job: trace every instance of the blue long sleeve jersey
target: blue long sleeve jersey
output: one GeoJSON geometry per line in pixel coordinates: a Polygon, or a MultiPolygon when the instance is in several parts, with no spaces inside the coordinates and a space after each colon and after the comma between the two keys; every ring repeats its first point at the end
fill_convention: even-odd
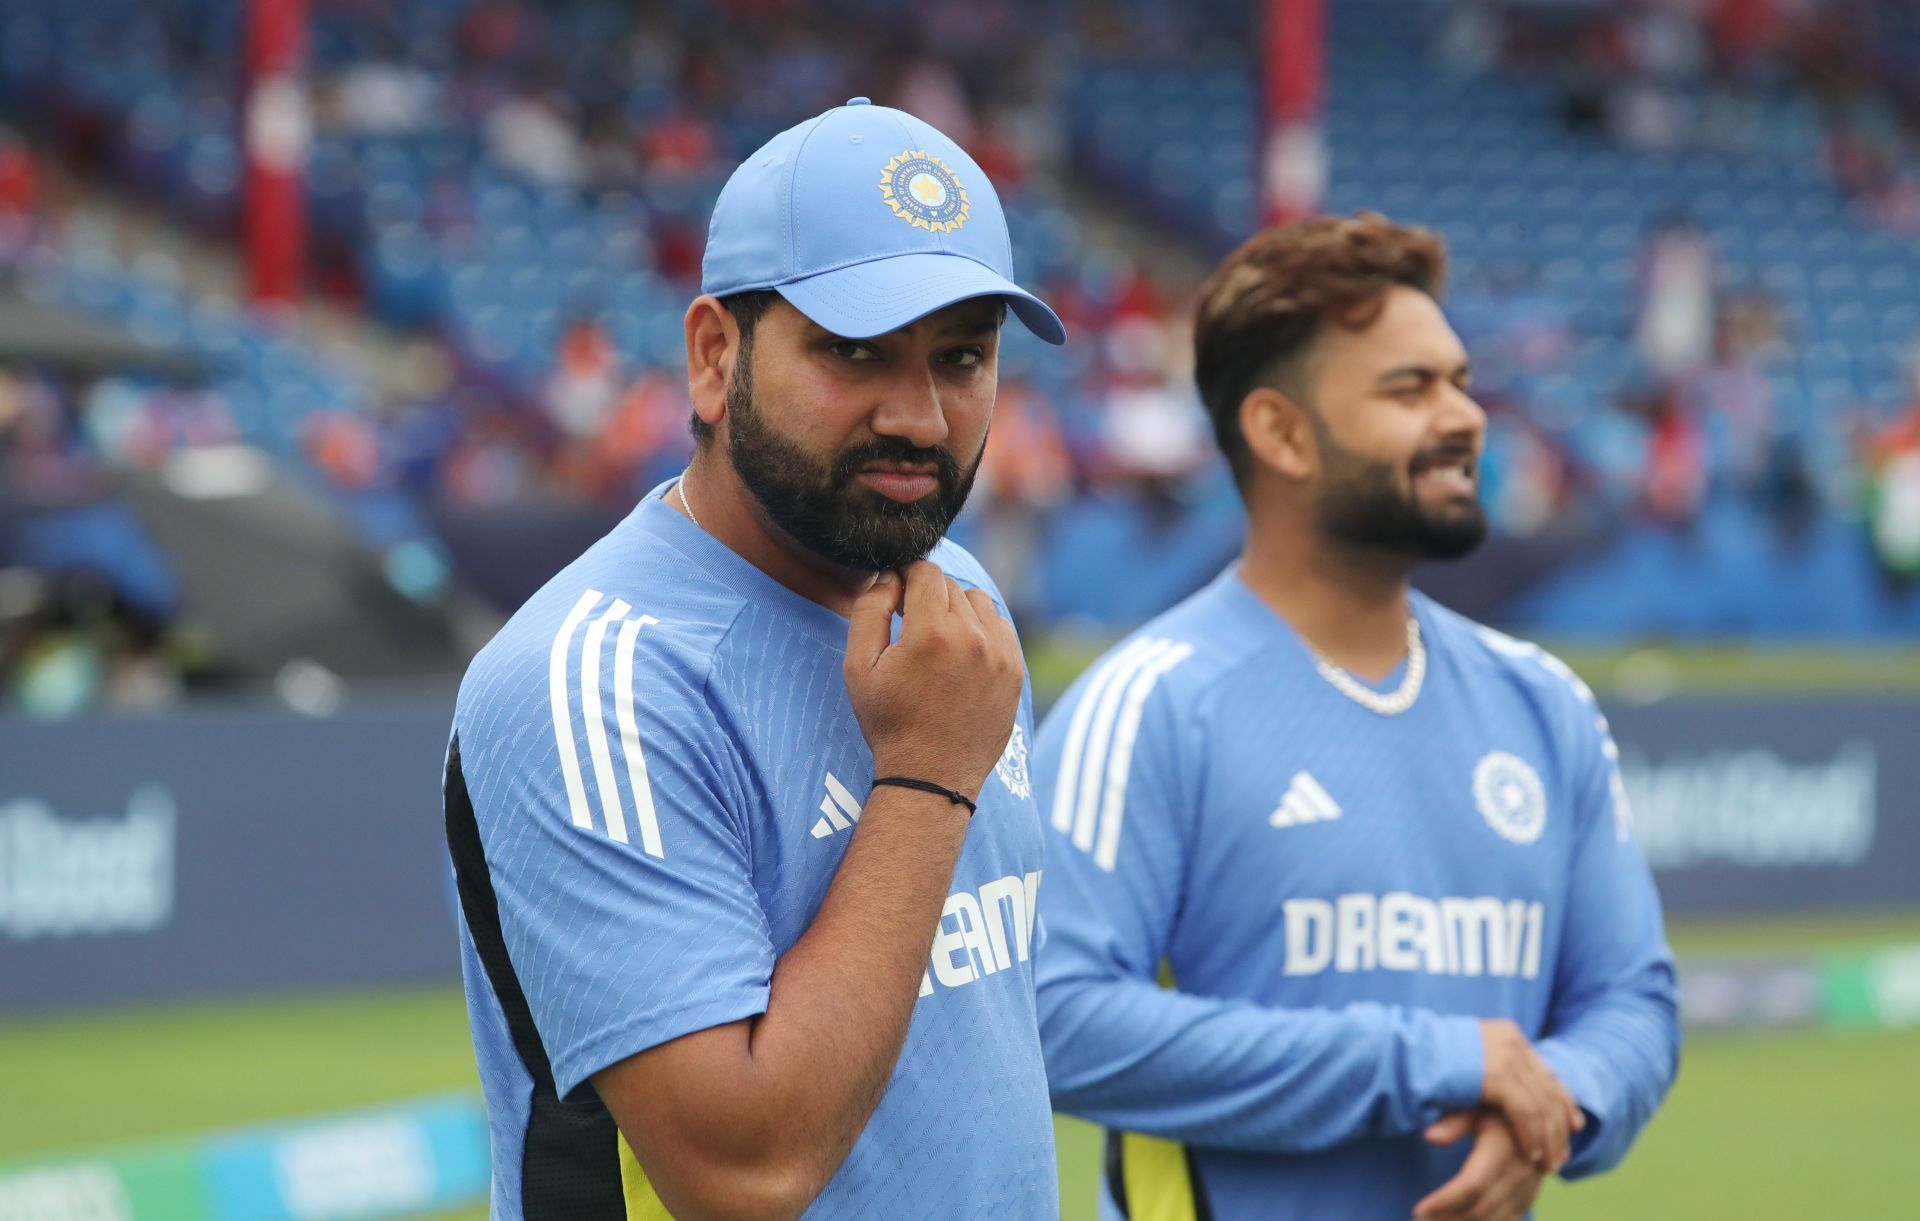
{"type": "Polygon", "coordinates": [[[1077,681],[1044,722],[1034,748],[1035,793],[1051,823],[1038,987],[1043,1040],[1054,1107],[1107,1126],[1104,1215],[1138,1218],[1405,1218],[1416,1201],[1456,1173],[1471,1143],[1436,1149],[1420,1133],[1439,1114],[1475,1105],[1483,1082],[1479,1018],[1509,1017],[1528,1035],[1589,1116],[1564,1173],[1573,1178],[1617,1164],[1659,1103],[1676,1071],[1679,1041],[1672,967],[1655,890],[1634,838],[1606,722],[1585,685],[1556,658],[1413,596],[1428,667],[1414,704],[1396,716],[1366,708],[1323,677],[1309,648],[1232,570],[1119,645],[1077,681]]]}

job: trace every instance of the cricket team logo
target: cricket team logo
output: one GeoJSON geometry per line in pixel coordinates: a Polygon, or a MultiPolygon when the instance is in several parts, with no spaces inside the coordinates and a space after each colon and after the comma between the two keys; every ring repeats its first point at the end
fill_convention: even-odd
{"type": "Polygon", "coordinates": [[[894,214],[914,227],[938,233],[959,230],[970,217],[970,201],[966,190],[946,163],[922,150],[907,150],[891,158],[883,168],[879,183],[882,197],[894,214]]]}
{"type": "Polygon", "coordinates": [[[1473,776],[1473,790],[1478,808],[1490,826],[1505,839],[1520,845],[1531,844],[1541,836],[1546,820],[1546,803],[1544,787],[1537,772],[1523,759],[1503,751],[1491,751],[1479,761],[1473,776]]]}
{"type": "Polygon", "coordinates": [[[996,774],[1012,795],[1018,799],[1025,799],[1031,796],[1031,783],[1028,765],[1028,748],[1022,727],[1016,723],[1009,741],[995,768],[996,774]]]}

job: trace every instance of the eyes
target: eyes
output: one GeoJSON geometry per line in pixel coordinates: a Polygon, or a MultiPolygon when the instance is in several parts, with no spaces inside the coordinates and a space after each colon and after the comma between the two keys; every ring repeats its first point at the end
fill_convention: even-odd
{"type": "MultiPolygon", "coordinates": [[[[1396,379],[1385,388],[1384,392],[1387,397],[1411,406],[1418,404],[1430,396],[1436,387],[1442,383],[1437,376],[1426,376],[1396,379]]],[[[1463,373],[1447,382],[1463,394],[1471,394],[1471,377],[1463,373]]]]}
{"type": "MultiPolygon", "coordinates": [[[[837,358],[848,363],[878,363],[885,357],[873,343],[859,340],[839,339],[828,344],[826,349],[837,358]]],[[[984,363],[986,352],[983,345],[963,345],[940,352],[935,358],[938,363],[965,370],[977,369],[984,363]]]]}

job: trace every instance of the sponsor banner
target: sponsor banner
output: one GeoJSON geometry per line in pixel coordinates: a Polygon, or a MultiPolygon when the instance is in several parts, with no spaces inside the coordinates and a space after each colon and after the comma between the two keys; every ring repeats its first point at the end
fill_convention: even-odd
{"type": "Polygon", "coordinates": [[[1920,1026],[1920,945],[1902,945],[1867,953],[1817,958],[1683,960],[1678,971],[1681,1018],[1690,1031],[1821,1027],[1835,1030],[1904,1029],[1920,1026]]]}
{"type": "Polygon", "coordinates": [[[489,1189],[488,1136],[484,1113],[476,1099],[458,1095],[292,1124],[215,1134],[199,1141],[180,1141],[43,1163],[0,1166],[0,1221],[319,1221],[323,1218],[387,1218],[455,1208],[484,1200],[489,1189]]]}
{"type": "MultiPolygon", "coordinates": [[[[9,721],[0,742],[0,1014],[308,988],[453,981],[459,972],[440,795],[450,700],[312,718],[270,708],[189,711],[160,718],[102,718],[46,726],[9,721]]],[[[1609,708],[1635,827],[1671,915],[1920,904],[1920,705],[1908,699],[1682,699],[1609,708]]],[[[1304,786],[1275,817],[1337,817],[1304,786]]],[[[1024,760],[1010,745],[1003,780],[1024,780],[1024,760]]],[[[831,809],[816,834],[833,833],[852,817],[831,809]]]]}
{"type": "Polygon", "coordinates": [[[451,707],[415,706],[312,719],[277,710],[198,711],[161,718],[116,718],[43,725],[9,722],[0,738],[0,1015],[189,997],[456,980],[457,944],[439,792],[451,707]]]}
{"type": "Polygon", "coordinates": [[[1609,706],[1636,836],[1653,867],[1668,914],[1756,912],[1808,908],[1870,907],[1920,903],[1920,741],[1920,703],[1907,698],[1678,699],[1642,706],[1609,706]]]}

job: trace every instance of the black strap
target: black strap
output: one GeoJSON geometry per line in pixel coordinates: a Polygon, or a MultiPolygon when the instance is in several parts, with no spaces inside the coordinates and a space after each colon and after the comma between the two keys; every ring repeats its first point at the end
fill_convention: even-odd
{"type": "Polygon", "coordinates": [[[877,777],[872,783],[873,787],[888,785],[912,789],[946,797],[953,804],[964,806],[971,817],[976,811],[976,803],[962,793],[931,782],[915,778],[902,776],[877,777]]]}
{"type": "Polygon", "coordinates": [[[617,1148],[617,1127],[598,1095],[588,1085],[569,1100],[558,1098],[549,1060],[505,945],[496,896],[460,761],[458,737],[450,745],[444,791],[446,830],[463,915],[492,989],[500,1004],[514,1047],[534,1082],[521,1162],[522,1212],[527,1221],[618,1221],[626,1215],[617,1148]]]}

